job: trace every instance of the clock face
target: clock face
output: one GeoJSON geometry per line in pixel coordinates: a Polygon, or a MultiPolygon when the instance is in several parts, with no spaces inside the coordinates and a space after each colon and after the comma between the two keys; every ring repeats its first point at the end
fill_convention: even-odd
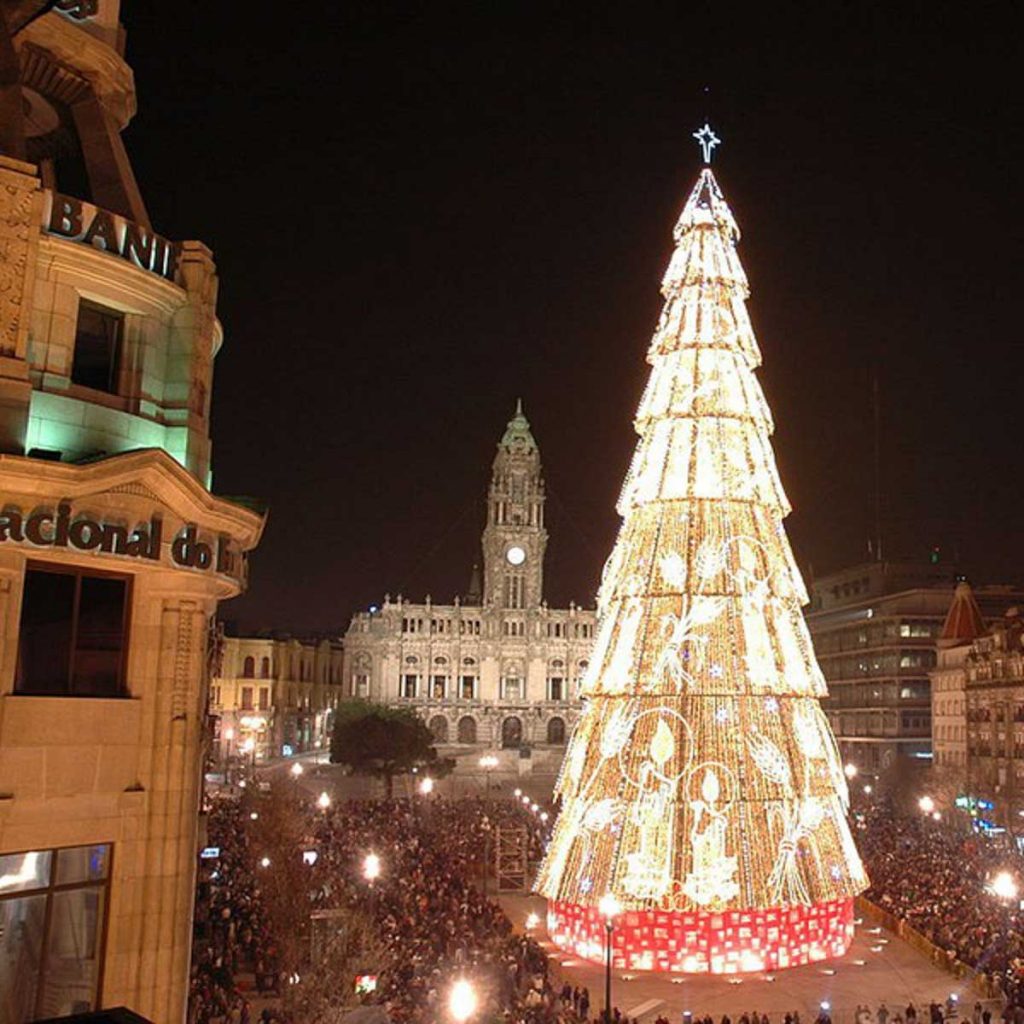
{"type": "Polygon", "coordinates": [[[526,553],[522,547],[515,545],[508,548],[506,552],[506,558],[509,564],[516,566],[522,565],[526,558],[526,553]]]}

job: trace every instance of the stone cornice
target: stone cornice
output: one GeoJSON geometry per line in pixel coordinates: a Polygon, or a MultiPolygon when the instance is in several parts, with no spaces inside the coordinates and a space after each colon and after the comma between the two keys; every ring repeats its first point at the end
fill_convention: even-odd
{"type": "Polygon", "coordinates": [[[41,17],[28,25],[15,39],[15,47],[20,50],[27,45],[46,52],[56,63],[66,67],[89,83],[100,101],[122,131],[136,113],[137,105],[133,72],[121,56],[111,47],[99,39],[75,26],[60,15],[41,17]]]}
{"type": "Polygon", "coordinates": [[[91,497],[118,492],[161,504],[183,521],[199,523],[204,529],[229,535],[246,552],[259,544],[266,517],[209,492],[173,458],[161,449],[149,448],[116,455],[83,465],[46,461],[11,455],[0,455],[0,476],[6,489],[17,490],[20,494],[49,501],[59,498],[86,500],[91,497]]]}

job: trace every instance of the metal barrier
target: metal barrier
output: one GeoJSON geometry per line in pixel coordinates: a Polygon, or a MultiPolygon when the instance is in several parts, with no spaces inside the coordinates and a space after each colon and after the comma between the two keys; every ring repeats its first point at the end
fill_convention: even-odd
{"type": "Polygon", "coordinates": [[[927,957],[936,965],[959,979],[965,980],[976,994],[985,999],[994,999],[1002,996],[1002,992],[989,978],[958,960],[949,952],[939,947],[899,918],[861,896],[855,901],[858,915],[892,932],[913,948],[927,957]]]}

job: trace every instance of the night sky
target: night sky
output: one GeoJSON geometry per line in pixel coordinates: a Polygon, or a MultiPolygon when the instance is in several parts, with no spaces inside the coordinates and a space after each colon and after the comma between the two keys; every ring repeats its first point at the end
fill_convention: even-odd
{"type": "Polygon", "coordinates": [[[221,278],[219,311],[227,337],[215,367],[214,490],[266,500],[271,519],[251,564],[251,592],[221,609],[243,629],[343,630],[352,612],[391,592],[446,601],[465,588],[477,553],[493,449],[520,395],[541,448],[549,494],[548,600],[591,602],[617,523],[613,507],[635,439],[630,423],[646,377],[645,350],[661,307],[658,284],[671,250],[671,229],[701,164],[690,134],[708,116],[724,141],[713,166],[744,233],[739,250],[753,288],[749,307],[766,362],[759,375],[777,422],[775,449],[794,512],[786,523],[801,567],[818,575],[864,558],[872,526],[872,374],[880,379],[886,553],[925,558],[932,545],[986,583],[1021,565],[1019,404],[1021,276],[1018,168],[1023,154],[1017,40],[1008,5],[761,5],[754,17],[748,5],[453,5],[156,3],[126,0],[122,10],[141,108],[125,137],[155,228],[173,239],[200,238],[213,249],[221,278]]]}

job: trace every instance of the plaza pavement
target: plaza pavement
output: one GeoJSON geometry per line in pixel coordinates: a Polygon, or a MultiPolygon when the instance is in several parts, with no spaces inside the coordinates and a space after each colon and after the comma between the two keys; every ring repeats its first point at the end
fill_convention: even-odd
{"type": "MultiPolygon", "coordinates": [[[[612,1003],[627,1015],[648,1024],[661,1013],[677,1024],[686,1010],[697,1016],[709,1015],[717,1022],[726,1013],[735,1021],[744,1012],[768,1013],[777,1024],[786,1012],[798,1010],[803,1024],[813,1024],[823,1001],[828,1002],[833,1024],[853,1024],[857,1004],[868,1003],[873,1013],[884,1000],[892,1016],[912,1001],[926,1021],[929,1002],[942,1001],[955,992],[968,1016],[978,998],[964,981],[953,978],[893,934],[864,923],[858,927],[849,952],[841,959],[769,973],[744,974],[729,977],[613,971],[612,1003]]],[[[557,976],[575,986],[589,987],[592,1015],[603,1008],[604,968],[560,951],[549,939],[544,926],[546,905],[542,897],[506,893],[499,898],[517,930],[524,930],[528,913],[537,913],[542,923],[533,933],[550,957],[557,976]]]]}
{"type": "MultiPolygon", "coordinates": [[[[920,1020],[930,1001],[944,1001],[950,993],[956,993],[967,1016],[978,998],[965,981],[955,979],[896,936],[866,922],[858,926],[850,951],[842,959],[776,972],[723,977],[614,971],[612,1002],[630,1017],[649,1024],[661,1013],[678,1024],[685,1010],[702,1017],[707,1013],[717,1021],[726,1013],[735,1021],[745,1011],[771,1014],[773,1024],[780,1024],[784,1013],[798,1010],[803,1024],[813,1024],[823,1001],[828,1002],[833,1024],[853,1024],[857,1005],[868,1003],[873,1013],[884,1000],[892,1016],[912,1001],[918,1008],[920,1020]]],[[[603,1004],[604,974],[602,965],[589,964],[554,947],[544,928],[546,904],[541,897],[518,893],[499,897],[517,930],[523,931],[528,914],[537,913],[542,924],[534,933],[550,956],[557,978],[590,990],[592,1014],[599,1012],[603,1004]]],[[[299,784],[312,793],[326,787],[334,800],[383,796],[383,784],[345,775],[337,768],[316,762],[317,758],[307,755],[303,759],[305,771],[299,784]]],[[[511,798],[516,787],[542,805],[550,800],[554,777],[495,773],[489,782],[492,799],[511,798]]],[[[486,785],[483,773],[461,771],[438,783],[436,793],[450,799],[483,794],[486,785]]],[[[411,796],[415,777],[396,779],[395,796],[411,796]]],[[[290,761],[283,759],[265,767],[264,772],[286,771],[290,761]]],[[[996,1016],[998,1005],[990,1003],[996,1016]]]]}

